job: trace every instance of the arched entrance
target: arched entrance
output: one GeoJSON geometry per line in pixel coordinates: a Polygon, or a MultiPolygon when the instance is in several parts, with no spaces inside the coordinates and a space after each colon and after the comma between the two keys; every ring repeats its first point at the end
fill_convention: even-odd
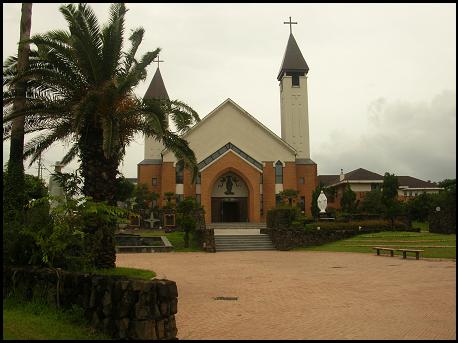
{"type": "Polygon", "coordinates": [[[243,179],[234,172],[228,172],[221,175],[216,181],[213,186],[211,200],[211,217],[213,223],[224,222],[248,222],[248,205],[249,191],[247,186],[243,179]]]}

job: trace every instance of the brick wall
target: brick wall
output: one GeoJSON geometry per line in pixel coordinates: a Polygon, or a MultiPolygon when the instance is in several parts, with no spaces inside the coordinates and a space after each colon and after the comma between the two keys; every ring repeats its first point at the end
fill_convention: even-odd
{"type": "Polygon", "coordinates": [[[171,192],[175,193],[176,191],[176,185],[175,180],[176,182],[175,168],[172,162],[164,162],[162,165],[161,183],[161,187],[162,205],[165,205],[166,201],[164,194],[167,192],[171,192]]]}
{"type": "Polygon", "coordinates": [[[296,165],[296,169],[297,183],[296,188],[299,192],[298,197],[305,196],[305,212],[306,216],[310,217],[312,216],[311,212],[312,196],[313,192],[318,185],[317,172],[317,165],[316,164],[312,165],[296,165]],[[304,179],[304,183],[302,184],[298,181],[302,176],[304,179]]]}
{"type": "Polygon", "coordinates": [[[275,197],[275,169],[273,166],[274,161],[265,161],[263,169],[263,212],[262,221],[265,222],[266,220],[267,213],[270,209],[274,208],[276,204],[275,197]]]}
{"type": "Polygon", "coordinates": [[[216,161],[201,172],[201,204],[204,206],[206,223],[211,223],[211,197],[213,186],[220,176],[228,172],[233,172],[243,179],[247,186],[249,191],[248,208],[248,218],[250,222],[260,222],[260,193],[259,189],[260,179],[260,172],[246,162],[234,153],[230,151],[229,152],[216,161]]]}

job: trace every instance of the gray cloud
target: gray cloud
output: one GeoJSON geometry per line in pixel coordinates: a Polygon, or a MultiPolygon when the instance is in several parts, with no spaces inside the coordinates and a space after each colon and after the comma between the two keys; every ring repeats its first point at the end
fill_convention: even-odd
{"type": "MultiPolygon", "coordinates": [[[[293,26],[293,33],[310,68],[308,78],[311,158],[318,163],[319,173],[337,173],[342,167],[347,171],[361,166],[380,173],[391,168],[393,172],[429,179],[455,176],[455,119],[445,117],[447,101],[438,96],[438,105],[431,97],[445,89],[456,91],[456,4],[151,4],[129,3],[126,19],[126,33],[139,26],[145,27],[145,38],[139,50],[140,55],[157,47],[161,47],[161,72],[170,97],[188,103],[203,117],[227,98],[231,98],[275,133],[280,134],[280,101],[278,83],[276,79],[288,38],[289,28],[282,23],[290,17],[299,24],[293,26]]],[[[3,8],[3,59],[17,52],[21,3],[4,3],[3,8]]],[[[55,29],[65,29],[66,25],[57,3],[33,3],[32,34],[55,29]]],[[[130,146],[120,170],[128,177],[136,177],[138,163],[143,160],[144,138],[139,136],[130,146]]],[[[65,154],[63,144],[57,144],[44,155],[48,167],[65,154]]],[[[91,4],[101,24],[107,21],[109,3],[91,4]]],[[[136,95],[143,96],[157,66],[150,65],[148,78],[136,90],[136,95]]],[[[3,144],[4,162],[8,161],[9,141],[3,144]]],[[[63,170],[70,171],[77,166],[76,160],[63,170]]],[[[36,168],[26,171],[36,174],[36,168]]]]}
{"type": "Polygon", "coordinates": [[[317,147],[314,156],[321,174],[337,174],[342,167],[346,172],[361,167],[380,173],[387,171],[400,175],[408,175],[427,180],[439,181],[445,178],[456,177],[456,91],[444,91],[432,98],[431,102],[410,102],[398,100],[390,102],[383,98],[378,98],[369,104],[367,112],[367,125],[361,125],[368,130],[357,135],[351,134],[344,131],[334,131],[330,136],[330,140],[317,147]]]}

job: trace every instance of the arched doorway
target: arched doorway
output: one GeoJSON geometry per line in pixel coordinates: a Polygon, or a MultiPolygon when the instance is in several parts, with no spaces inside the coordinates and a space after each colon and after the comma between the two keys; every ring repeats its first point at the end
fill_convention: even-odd
{"type": "Polygon", "coordinates": [[[213,223],[224,222],[248,222],[248,203],[249,191],[247,186],[243,179],[233,172],[227,172],[220,176],[213,185],[211,201],[211,215],[213,223]]]}

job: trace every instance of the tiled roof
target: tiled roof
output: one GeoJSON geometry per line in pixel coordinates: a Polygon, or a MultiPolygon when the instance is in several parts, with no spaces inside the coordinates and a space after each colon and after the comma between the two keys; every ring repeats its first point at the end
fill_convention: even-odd
{"type": "Polygon", "coordinates": [[[412,188],[437,188],[439,187],[437,183],[425,181],[409,176],[397,176],[398,180],[399,186],[402,186],[412,188]]]}
{"type": "Polygon", "coordinates": [[[159,68],[158,68],[144,96],[144,99],[169,99],[169,97],[162,78],[159,68]]]}
{"type": "Polygon", "coordinates": [[[280,81],[282,76],[286,72],[302,72],[308,74],[309,68],[303,56],[293,35],[290,34],[282,63],[277,79],[280,81]]]}
{"type": "Polygon", "coordinates": [[[345,180],[383,180],[383,176],[379,174],[372,172],[362,168],[357,169],[345,174],[345,180]]]}
{"type": "Polygon", "coordinates": [[[339,175],[318,175],[318,181],[319,185],[321,183],[325,185],[323,186],[327,186],[338,182],[339,180],[339,175]]]}

